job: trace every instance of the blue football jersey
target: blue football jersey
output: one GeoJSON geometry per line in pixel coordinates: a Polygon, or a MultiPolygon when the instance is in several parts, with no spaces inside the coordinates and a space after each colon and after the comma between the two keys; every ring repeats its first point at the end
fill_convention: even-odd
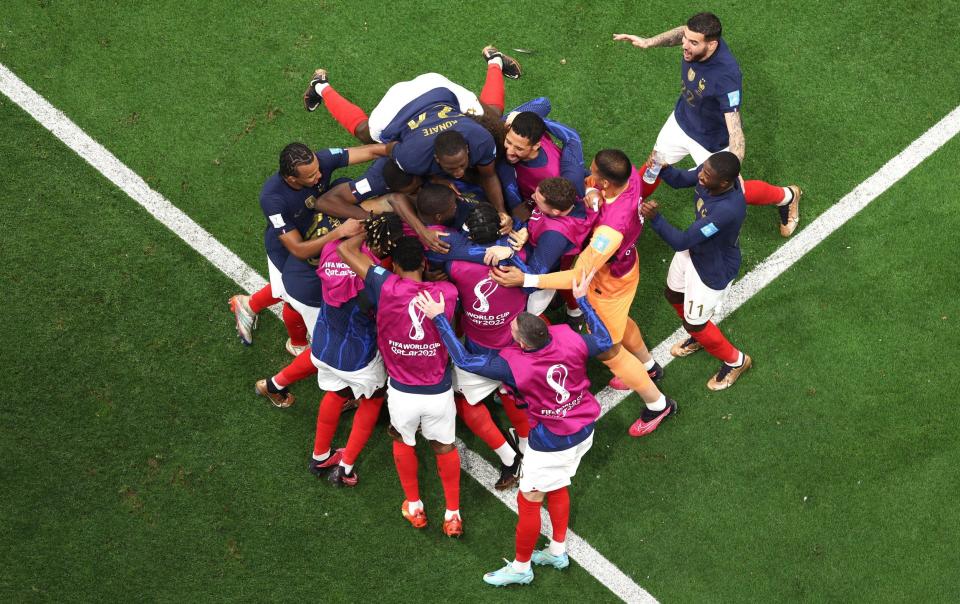
{"type": "Polygon", "coordinates": [[[742,75],[739,66],[722,37],[717,48],[707,60],[700,62],[681,61],[681,93],[675,107],[674,115],[682,130],[706,149],[713,152],[721,150],[728,146],[729,140],[724,114],[740,110],[742,99],[742,75]]]}

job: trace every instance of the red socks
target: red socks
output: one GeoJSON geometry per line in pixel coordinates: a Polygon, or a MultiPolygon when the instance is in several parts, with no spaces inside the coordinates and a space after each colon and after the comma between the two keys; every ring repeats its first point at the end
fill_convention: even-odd
{"type": "Polygon", "coordinates": [[[273,377],[274,383],[280,388],[284,388],[293,383],[317,373],[317,369],[311,359],[311,352],[308,348],[299,355],[287,366],[279,373],[273,377]]]}
{"type": "MultiPolygon", "coordinates": [[[[716,358],[728,363],[735,363],[739,358],[739,351],[729,342],[716,325],[710,320],[700,332],[688,332],[693,338],[703,346],[706,351],[716,358]]],[[[682,304],[671,304],[679,316],[683,319],[684,315],[682,304]]]]}
{"type": "Polygon", "coordinates": [[[502,390],[499,394],[504,410],[519,437],[526,438],[529,436],[530,428],[529,419],[525,410],[517,407],[516,400],[512,394],[504,393],[502,390]]]}
{"type": "Polygon", "coordinates": [[[748,205],[774,205],[783,201],[785,196],[783,188],[758,180],[744,180],[744,194],[748,205]]]}
{"type": "Polygon", "coordinates": [[[496,107],[502,113],[505,108],[505,102],[504,79],[501,67],[495,64],[488,64],[487,74],[484,86],[479,97],[480,102],[496,107]]]}
{"type": "Polygon", "coordinates": [[[457,412],[469,429],[482,440],[493,450],[505,444],[506,440],[493,420],[487,407],[481,403],[474,405],[469,404],[461,394],[456,394],[455,399],[457,412]]]}
{"type": "Polygon", "coordinates": [[[547,494],[548,511],[552,525],[552,540],[556,542],[565,542],[569,519],[570,499],[568,487],[562,487],[547,494]]]}
{"type": "Polygon", "coordinates": [[[284,303],[282,310],[282,319],[285,325],[292,344],[296,346],[303,346],[308,344],[307,333],[307,327],[301,315],[290,304],[284,303]]]}
{"type": "Polygon", "coordinates": [[[251,309],[254,313],[258,313],[268,307],[281,302],[281,299],[273,297],[271,284],[267,283],[264,287],[250,296],[249,303],[251,309]]]}
{"type": "MultiPolygon", "coordinates": [[[[641,196],[642,200],[646,200],[650,195],[652,195],[659,186],[661,182],[659,175],[653,184],[649,184],[645,181],[641,180],[641,196]]],[[[641,169],[641,173],[646,170],[646,163],[641,169]]]]}
{"type": "Polygon", "coordinates": [[[314,450],[314,455],[320,455],[330,450],[330,446],[338,425],[343,405],[346,399],[335,392],[326,392],[320,403],[318,410],[316,428],[314,450]]]}
{"type": "Polygon", "coordinates": [[[418,480],[417,476],[418,466],[418,461],[415,449],[403,442],[394,440],[393,445],[393,454],[399,479],[407,501],[414,502],[420,500],[418,480]]]}
{"type": "Polygon", "coordinates": [[[516,538],[515,545],[516,549],[515,558],[517,562],[530,562],[540,532],[541,522],[541,502],[528,501],[519,491],[517,495],[518,511],[518,520],[516,528],[516,538]]]}
{"type": "Polygon", "coordinates": [[[343,462],[353,466],[357,458],[372,434],[376,424],[384,400],[383,396],[369,399],[361,399],[355,414],[351,430],[342,457],[343,462]]]}
{"type": "Polygon", "coordinates": [[[350,134],[355,136],[357,127],[363,122],[368,120],[368,117],[363,110],[343,97],[335,90],[331,86],[327,86],[323,91],[322,97],[324,102],[330,113],[338,123],[346,129],[350,134]]]}
{"type": "MultiPolygon", "coordinates": [[[[459,451],[455,448],[447,453],[436,454],[437,466],[445,497],[446,505],[446,509],[451,510],[459,510],[460,488],[460,474],[461,472],[459,451]]],[[[410,498],[408,496],[408,501],[416,501],[410,498]]]]}

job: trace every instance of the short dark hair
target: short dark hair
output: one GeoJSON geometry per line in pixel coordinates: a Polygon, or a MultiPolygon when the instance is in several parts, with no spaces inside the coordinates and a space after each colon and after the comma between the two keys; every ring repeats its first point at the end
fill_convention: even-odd
{"type": "Polygon", "coordinates": [[[312,162],[316,156],[314,152],[305,144],[298,142],[293,142],[284,147],[280,154],[279,163],[279,171],[282,176],[286,176],[293,177],[297,176],[296,169],[298,166],[308,164],[312,162]]]}
{"type": "Polygon", "coordinates": [[[397,165],[395,161],[389,160],[384,163],[382,171],[383,178],[386,185],[391,191],[399,191],[405,189],[411,185],[419,176],[406,173],[397,165]]]}
{"type": "Polygon", "coordinates": [[[707,41],[713,41],[719,39],[722,34],[722,28],[720,20],[715,14],[708,12],[702,12],[696,14],[689,18],[686,24],[687,28],[694,32],[702,34],[707,41]]]}
{"type": "Polygon", "coordinates": [[[577,197],[577,192],[573,184],[565,178],[562,177],[546,178],[539,183],[538,188],[545,201],[550,207],[560,211],[565,211],[572,207],[576,201],[577,197]]]}
{"type": "Polygon", "coordinates": [[[466,140],[461,133],[454,130],[447,130],[437,136],[434,146],[435,153],[439,157],[447,157],[456,155],[462,152],[469,152],[469,148],[466,140]]]}
{"type": "Polygon", "coordinates": [[[517,322],[518,334],[522,339],[525,344],[534,349],[541,348],[549,343],[550,339],[548,328],[546,323],[539,317],[528,312],[524,311],[517,315],[517,322]]]}
{"type": "Polygon", "coordinates": [[[539,143],[546,130],[546,125],[544,121],[537,113],[526,111],[518,114],[513,120],[510,127],[513,132],[525,138],[533,145],[539,143]]]}
{"type": "Polygon", "coordinates": [[[621,186],[627,183],[631,174],[632,166],[630,159],[623,151],[615,149],[603,149],[596,154],[594,161],[601,176],[608,180],[617,186],[621,186]]]}
{"type": "Polygon", "coordinates": [[[485,244],[495,242],[499,237],[500,219],[499,214],[495,207],[489,203],[483,202],[477,204],[467,217],[465,224],[469,232],[469,236],[472,241],[478,244],[485,244]]]}
{"type": "Polygon", "coordinates": [[[403,222],[399,216],[391,211],[381,214],[372,216],[364,220],[365,234],[365,241],[368,247],[379,255],[388,255],[403,236],[403,222]]]}
{"type": "Polygon", "coordinates": [[[400,239],[392,250],[391,255],[394,265],[405,271],[414,271],[422,268],[424,259],[424,251],[422,243],[415,237],[405,236],[400,239]]]}
{"type": "Polygon", "coordinates": [[[456,196],[453,190],[447,186],[434,183],[426,183],[421,188],[416,197],[416,207],[418,212],[424,216],[433,216],[437,214],[442,214],[450,209],[456,202],[456,196]]]}
{"type": "Polygon", "coordinates": [[[706,161],[709,162],[711,167],[716,174],[718,178],[732,182],[736,180],[740,172],[740,160],[734,153],[727,151],[722,151],[709,156],[706,161]]]}

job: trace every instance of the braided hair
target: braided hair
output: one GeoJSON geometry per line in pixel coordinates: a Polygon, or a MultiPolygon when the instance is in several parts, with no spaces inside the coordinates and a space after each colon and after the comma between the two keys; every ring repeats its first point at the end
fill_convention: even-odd
{"type": "Polygon", "coordinates": [[[400,217],[392,212],[372,216],[364,220],[365,234],[365,240],[368,247],[379,255],[386,256],[392,251],[403,236],[403,223],[400,217]]]}
{"type": "Polygon", "coordinates": [[[494,242],[499,238],[500,222],[500,217],[498,212],[495,207],[488,203],[478,203],[476,207],[471,211],[466,220],[465,225],[469,232],[469,237],[473,242],[481,245],[494,242]]]}

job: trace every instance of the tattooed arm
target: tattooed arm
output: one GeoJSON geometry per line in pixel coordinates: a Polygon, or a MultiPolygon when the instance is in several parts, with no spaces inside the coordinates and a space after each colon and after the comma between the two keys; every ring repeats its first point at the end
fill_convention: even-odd
{"type": "Polygon", "coordinates": [[[724,114],[729,137],[729,150],[736,155],[741,162],[743,162],[745,151],[745,140],[742,128],[742,123],[739,111],[732,111],[724,114]]]}
{"type": "Polygon", "coordinates": [[[644,38],[629,34],[613,34],[613,40],[618,41],[627,41],[631,42],[633,46],[644,49],[651,48],[676,46],[682,44],[684,26],[679,26],[651,38],[644,38]]]}

